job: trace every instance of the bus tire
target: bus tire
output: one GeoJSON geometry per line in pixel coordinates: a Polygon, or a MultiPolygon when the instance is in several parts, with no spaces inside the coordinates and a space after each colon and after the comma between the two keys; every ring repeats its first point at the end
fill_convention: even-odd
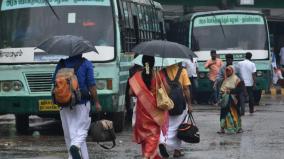
{"type": "Polygon", "coordinates": [[[24,134],[28,132],[29,126],[29,116],[27,115],[15,115],[15,125],[17,133],[24,134]]]}
{"type": "Polygon", "coordinates": [[[125,112],[115,112],[114,114],[113,112],[112,122],[113,120],[114,128],[115,132],[122,132],[124,127],[125,121],[125,112]]]}

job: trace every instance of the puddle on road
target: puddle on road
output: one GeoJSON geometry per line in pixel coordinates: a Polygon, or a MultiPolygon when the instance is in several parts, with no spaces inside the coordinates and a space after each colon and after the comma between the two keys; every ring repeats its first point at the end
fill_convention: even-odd
{"type": "Polygon", "coordinates": [[[59,156],[56,158],[65,158],[62,156],[66,155],[66,149],[62,131],[61,124],[60,122],[50,122],[47,124],[45,124],[45,121],[39,121],[43,124],[36,124],[40,122],[37,120],[30,120],[30,128],[27,134],[23,135],[16,132],[15,123],[14,119],[6,123],[5,119],[0,121],[0,158],[6,159],[17,158],[39,158],[44,155],[51,156],[59,156]]]}

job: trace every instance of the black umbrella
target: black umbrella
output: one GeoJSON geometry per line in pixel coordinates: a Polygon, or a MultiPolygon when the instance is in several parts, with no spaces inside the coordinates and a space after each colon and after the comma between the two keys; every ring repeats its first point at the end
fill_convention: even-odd
{"type": "Polygon", "coordinates": [[[174,42],[159,40],[151,40],[153,41],[149,41],[143,42],[135,46],[132,50],[133,51],[138,54],[141,54],[151,56],[171,58],[184,58],[197,57],[189,48],[185,46],[174,42]]]}
{"type": "Polygon", "coordinates": [[[72,56],[78,55],[83,53],[92,52],[98,52],[94,46],[88,41],[80,37],[71,35],[63,35],[61,36],[54,36],[40,43],[40,44],[36,47],[43,50],[49,54],[61,55],[72,56]]]}

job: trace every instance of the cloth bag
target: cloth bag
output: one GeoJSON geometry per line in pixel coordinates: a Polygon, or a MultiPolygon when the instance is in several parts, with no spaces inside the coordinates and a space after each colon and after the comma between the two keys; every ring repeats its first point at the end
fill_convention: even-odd
{"type": "Polygon", "coordinates": [[[115,140],[116,138],[114,130],[112,121],[106,120],[100,120],[91,124],[90,129],[90,133],[92,140],[92,141],[97,142],[102,148],[106,149],[110,149],[114,147],[115,147],[116,143],[115,140]],[[113,143],[111,147],[108,147],[99,143],[100,142],[107,142],[110,141],[113,143]]]}
{"type": "Polygon", "coordinates": [[[221,108],[223,108],[227,107],[227,106],[229,103],[230,95],[228,94],[221,94],[221,98],[219,99],[219,103],[217,104],[219,104],[221,108]]]}
{"type": "Polygon", "coordinates": [[[195,123],[194,119],[191,113],[188,113],[188,114],[184,119],[182,123],[178,128],[177,134],[177,138],[178,138],[183,141],[189,143],[199,143],[200,141],[200,137],[199,130],[195,123]],[[187,120],[185,123],[185,119],[187,118],[187,120]],[[189,124],[189,118],[191,122],[189,124]]]}
{"type": "Polygon", "coordinates": [[[157,93],[156,97],[157,103],[157,107],[160,109],[168,111],[169,110],[173,109],[174,105],[173,101],[171,99],[168,95],[166,89],[160,76],[159,72],[156,72],[156,87],[157,93]],[[159,83],[158,81],[159,79],[159,83]]]}

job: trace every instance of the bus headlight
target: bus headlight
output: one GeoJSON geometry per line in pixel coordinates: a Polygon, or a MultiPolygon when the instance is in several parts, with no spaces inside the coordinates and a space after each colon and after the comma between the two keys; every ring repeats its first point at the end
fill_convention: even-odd
{"type": "Polygon", "coordinates": [[[12,88],[12,82],[10,81],[4,81],[1,83],[1,87],[3,91],[7,92],[11,90],[12,88]]]}
{"type": "Polygon", "coordinates": [[[257,75],[258,77],[263,75],[263,72],[261,71],[257,71],[256,73],[256,77],[257,75]]]}
{"type": "Polygon", "coordinates": [[[107,90],[112,90],[112,79],[101,79],[96,81],[96,86],[98,90],[109,89],[107,90]]]}
{"type": "Polygon", "coordinates": [[[200,78],[205,78],[206,77],[206,73],[202,72],[200,72],[199,75],[200,78]]]}
{"type": "Polygon", "coordinates": [[[23,85],[21,81],[13,81],[12,85],[13,89],[13,90],[18,91],[20,91],[23,87],[23,85]]]}
{"type": "Polygon", "coordinates": [[[98,90],[102,90],[105,89],[107,84],[106,80],[97,80],[96,83],[96,87],[98,90]]]}

